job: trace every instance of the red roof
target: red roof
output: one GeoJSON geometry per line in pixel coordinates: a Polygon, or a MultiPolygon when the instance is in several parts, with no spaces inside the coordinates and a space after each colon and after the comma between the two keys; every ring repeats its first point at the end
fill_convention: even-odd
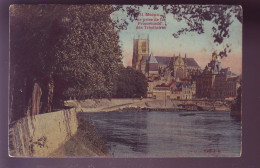
{"type": "Polygon", "coordinates": [[[174,85],[174,81],[171,82],[165,86],[170,87],[173,83],[174,85]]]}
{"type": "Polygon", "coordinates": [[[173,83],[174,85],[174,81],[173,81],[168,84],[163,83],[160,85],[156,85],[156,87],[170,87],[173,83]]]}

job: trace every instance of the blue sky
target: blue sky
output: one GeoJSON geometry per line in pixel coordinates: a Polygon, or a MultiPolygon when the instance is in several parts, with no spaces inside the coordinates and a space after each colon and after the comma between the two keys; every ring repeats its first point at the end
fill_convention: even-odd
{"type": "MultiPolygon", "coordinates": [[[[133,48],[133,38],[139,34],[145,35],[149,34],[150,42],[150,51],[152,51],[155,56],[173,56],[173,54],[177,55],[180,53],[182,57],[186,53],[188,57],[194,57],[203,69],[208,62],[209,62],[211,58],[212,52],[216,50],[220,50],[224,46],[216,46],[216,43],[213,42],[212,33],[212,22],[205,22],[204,27],[205,33],[201,34],[193,33],[187,33],[182,35],[178,38],[175,38],[171,35],[176,32],[180,29],[187,26],[186,21],[177,22],[171,14],[166,14],[166,20],[167,26],[165,30],[137,30],[136,27],[138,23],[137,21],[129,22],[127,29],[120,31],[119,35],[122,48],[123,52],[123,61],[125,66],[130,66],[131,64],[133,48]]],[[[230,38],[225,41],[224,40],[224,44],[228,43],[232,43],[231,49],[233,50],[229,54],[227,58],[222,59],[222,63],[224,67],[230,67],[236,73],[240,74],[242,70],[242,24],[234,18],[234,21],[230,27],[230,38]]],[[[158,10],[148,9],[147,6],[143,6],[140,12],[147,13],[154,13],[163,14],[163,10],[159,8],[158,10]]],[[[126,18],[125,14],[117,12],[117,13],[112,14],[112,17],[126,18]]],[[[155,18],[153,17],[139,17],[142,18],[155,18]]]]}

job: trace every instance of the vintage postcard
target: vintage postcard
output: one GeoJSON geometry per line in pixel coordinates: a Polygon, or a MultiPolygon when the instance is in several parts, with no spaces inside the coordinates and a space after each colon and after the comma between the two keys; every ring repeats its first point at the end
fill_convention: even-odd
{"type": "Polygon", "coordinates": [[[167,5],[10,5],[10,65],[9,108],[9,157],[107,157],[140,158],[213,157],[240,157],[242,150],[241,96],[242,76],[242,6],[230,5],[167,5]]]}

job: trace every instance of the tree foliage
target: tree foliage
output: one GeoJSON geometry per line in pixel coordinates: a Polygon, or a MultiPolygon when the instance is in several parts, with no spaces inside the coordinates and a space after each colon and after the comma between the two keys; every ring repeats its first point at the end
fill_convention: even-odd
{"type": "MultiPolygon", "coordinates": [[[[167,14],[171,14],[175,20],[179,22],[184,21],[188,25],[173,33],[173,38],[179,38],[183,34],[190,32],[194,32],[200,34],[205,33],[205,23],[209,22],[213,23],[211,36],[216,46],[221,45],[223,46],[223,50],[218,52],[219,57],[226,57],[231,51],[231,44],[225,43],[225,40],[230,37],[230,26],[236,18],[242,24],[242,9],[240,6],[220,5],[148,5],[148,9],[152,9],[156,11],[161,10],[165,13],[160,17],[165,18],[167,14]]],[[[125,6],[121,5],[117,5],[113,7],[116,11],[120,11],[124,13],[129,19],[132,22],[137,19],[140,13],[142,6],[138,5],[125,6]]],[[[127,29],[128,24],[127,20],[118,19],[114,21],[117,23],[117,28],[122,30],[123,29],[127,29]]]]}
{"type": "Polygon", "coordinates": [[[58,25],[57,20],[59,20],[62,9],[55,6],[50,6],[42,5],[44,6],[24,5],[14,5],[10,7],[10,100],[10,113],[13,120],[24,116],[28,110],[28,106],[32,100],[32,94],[35,82],[39,84],[44,93],[41,99],[46,101],[47,97],[47,84],[50,79],[50,74],[55,64],[53,57],[55,50],[53,46],[57,43],[58,39],[61,35],[60,27],[58,25]],[[54,17],[51,15],[55,14],[59,14],[54,17]]]}
{"type": "Polygon", "coordinates": [[[122,98],[137,98],[146,97],[148,84],[146,77],[139,71],[133,69],[129,67],[128,68],[124,68],[123,65],[120,69],[120,73],[118,78],[117,91],[115,97],[122,98]]]}
{"type": "MultiPolygon", "coordinates": [[[[40,112],[47,112],[46,108],[52,101],[53,96],[54,102],[58,102],[63,99],[73,97],[78,99],[89,98],[96,98],[116,96],[119,97],[145,97],[147,90],[147,82],[143,74],[132,69],[122,67],[121,56],[118,33],[115,29],[120,30],[127,28],[128,23],[126,19],[115,20],[111,20],[110,14],[116,11],[123,11],[133,22],[138,16],[142,6],[134,5],[130,6],[108,5],[13,5],[10,9],[10,101],[11,118],[16,119],[24,116],[28,110],[28,105],[32,98],[32,92],[36,83],[42,91],[40,112]]],[[[241,8],[237,6],[183,5],[149,5],[149,8],[156,10],[162,8],[165,13],[164,18],[167,14],[171,14],[178,21],[185,21],[189,27],[173,32],[175,39],[187,32],[195,32],[199,34],[204,33],[204,23],[210,21],[215,24],[212,28],[212,36],[216,44],[220,45],[224,44],[225,39],[229,38],[230,29],[229,28],[235,18],[242,22],[241,8]]],[[[226,56],[230,51],[228,43],[222,51],[218,53],[221,57],[226,56]]]]}
{"type": "Polygon", "coordinates": [[[121,63],[121,50],[118,43],[119,39],[118,35],[110,18],[110,14],[114,11],[111,5],[94,5],[69,6],[63,5],[15,5],[10,8],[10,76],[10,94],[11,100],[10,102],[11,116],[13,120],[23,117],[28,109],[28,105],[32,98],[33,87],[36,82],[42,90],[41,102],[41,112],[46,112],[46,105],[52,100],[51,96],[54,96],[55,103],[62,99],[72,97],[79,99],[83,98],[98,97],[110,97],[116,93],[116,81],[118,74],[118,69],[121,63]],[[52,93],[49,89],[54,89],[54,95],[52,93]]]}
{"type": "Polygon", "coordinates": [[[112,11],[112,6],[93,5],[95,6],[70,6],[67,11],[62,21],[62,25],[66,28],[66,33],[59,41],[57,48],[57,52],[55,56],[58,58],[56,69],[65,80],[68,88],[64,93],[67,96],[72,96],[80,98],[88,97],[89,98],[93,97],[97,98],[102,97],[110,97],[115,91],[115,81],[118,74],[118,68],[121,61],[121,50],[118,43],[119,39],[117,32],[115,32],[113,23],[110,18],[110,14],[112,11]]]}

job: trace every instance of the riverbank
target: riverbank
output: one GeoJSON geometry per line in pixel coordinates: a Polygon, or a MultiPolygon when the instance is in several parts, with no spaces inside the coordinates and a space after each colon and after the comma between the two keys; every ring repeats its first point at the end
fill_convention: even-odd
{"type": "MultiPolygon", "coordinates": [[[[187,109],[191,104],[205,108],[213,107],[208,103],[203,101],[199,102],[191,101],[166,100],[146,99],[89,99],[82,101],[70,100],[65,102],[65,105],[72,108],[65,110],[31,116],[23,118],[12,124],[9,129],[9,155],[16,157],[108,157],[110,156],[107,148],[103,140],[95,131],[91,124],[77,117],[77,113],[82,112],[94,113],[99,112],[110,112],[117,111],[121,112],[128,111],[175,111],[181,112],[182,111],[197,111],[193,109],[187,109]]],[[[222,108],[222,111],[227,111],[224,106],[219,105],[215,102],[214,107],[222,108]]],[[[203,112],[208,110],[199,110],[203,112]]]]}
{"type": "Polygon", "coordinates": [[[78,117],[79,109],[75,108],[64,110],[25,117],[9,125],[9,155],[13,157],[25,157],[44,158],[55,157],[59,158],[70,157],[109,157],[108,149],[106,147],[104,142],[100,136],[96,133],[94,128],[87,122],[83,119],[78,117]]]}
{"type": "Polygon", "coordinates": [[[105,144],[105,143],[102,139],[96,132],[92,125],[91,125],[84,119],[80,117],[78,117],[79,127],[78,125],[77,133],[66,142],[66,143],[62,145],[55,151],[49,156],[52,157],[101,157],[110,157],[110,155],[108,149],[105,144]]]}
{"type": "Polygon", "coordinates": [[[175,157],[239,157],[241,149],[241,121],[229,116],[229,113],[225,111],[205,111],[161,112],[157,111],[145,112],[140,112],[132,111],[130,112],[119,112],[97,113],[80,113],[80,116],[84,117],[89,121],[95,125],[95,128],[106,143],[107,146],[112,157],[128,158],[175,157]]]}
{"type": "Polygon", "coordinates": [[[179,111],[192,110],[181,105],[185,104],[195,106],[199,108],[198,110],[211,111],[211,110],[222,111],[230,111],[229,107],[218,102],[217,102],[213,104],[210,102],[200,101],[196,101],[188,100],[190,101],[174,100],[168,100],[146,99],[148,98],[140,99],[133,99],[126,98],[122,99],[90,99],[79,101],[73,100],[69,100],[65,102],[65,106],[75,107],[81,110],[81,112],[89,112],[87,113],[96,112],[101,112],[124,111],[134,110],[141,111],[179,111]]]}

